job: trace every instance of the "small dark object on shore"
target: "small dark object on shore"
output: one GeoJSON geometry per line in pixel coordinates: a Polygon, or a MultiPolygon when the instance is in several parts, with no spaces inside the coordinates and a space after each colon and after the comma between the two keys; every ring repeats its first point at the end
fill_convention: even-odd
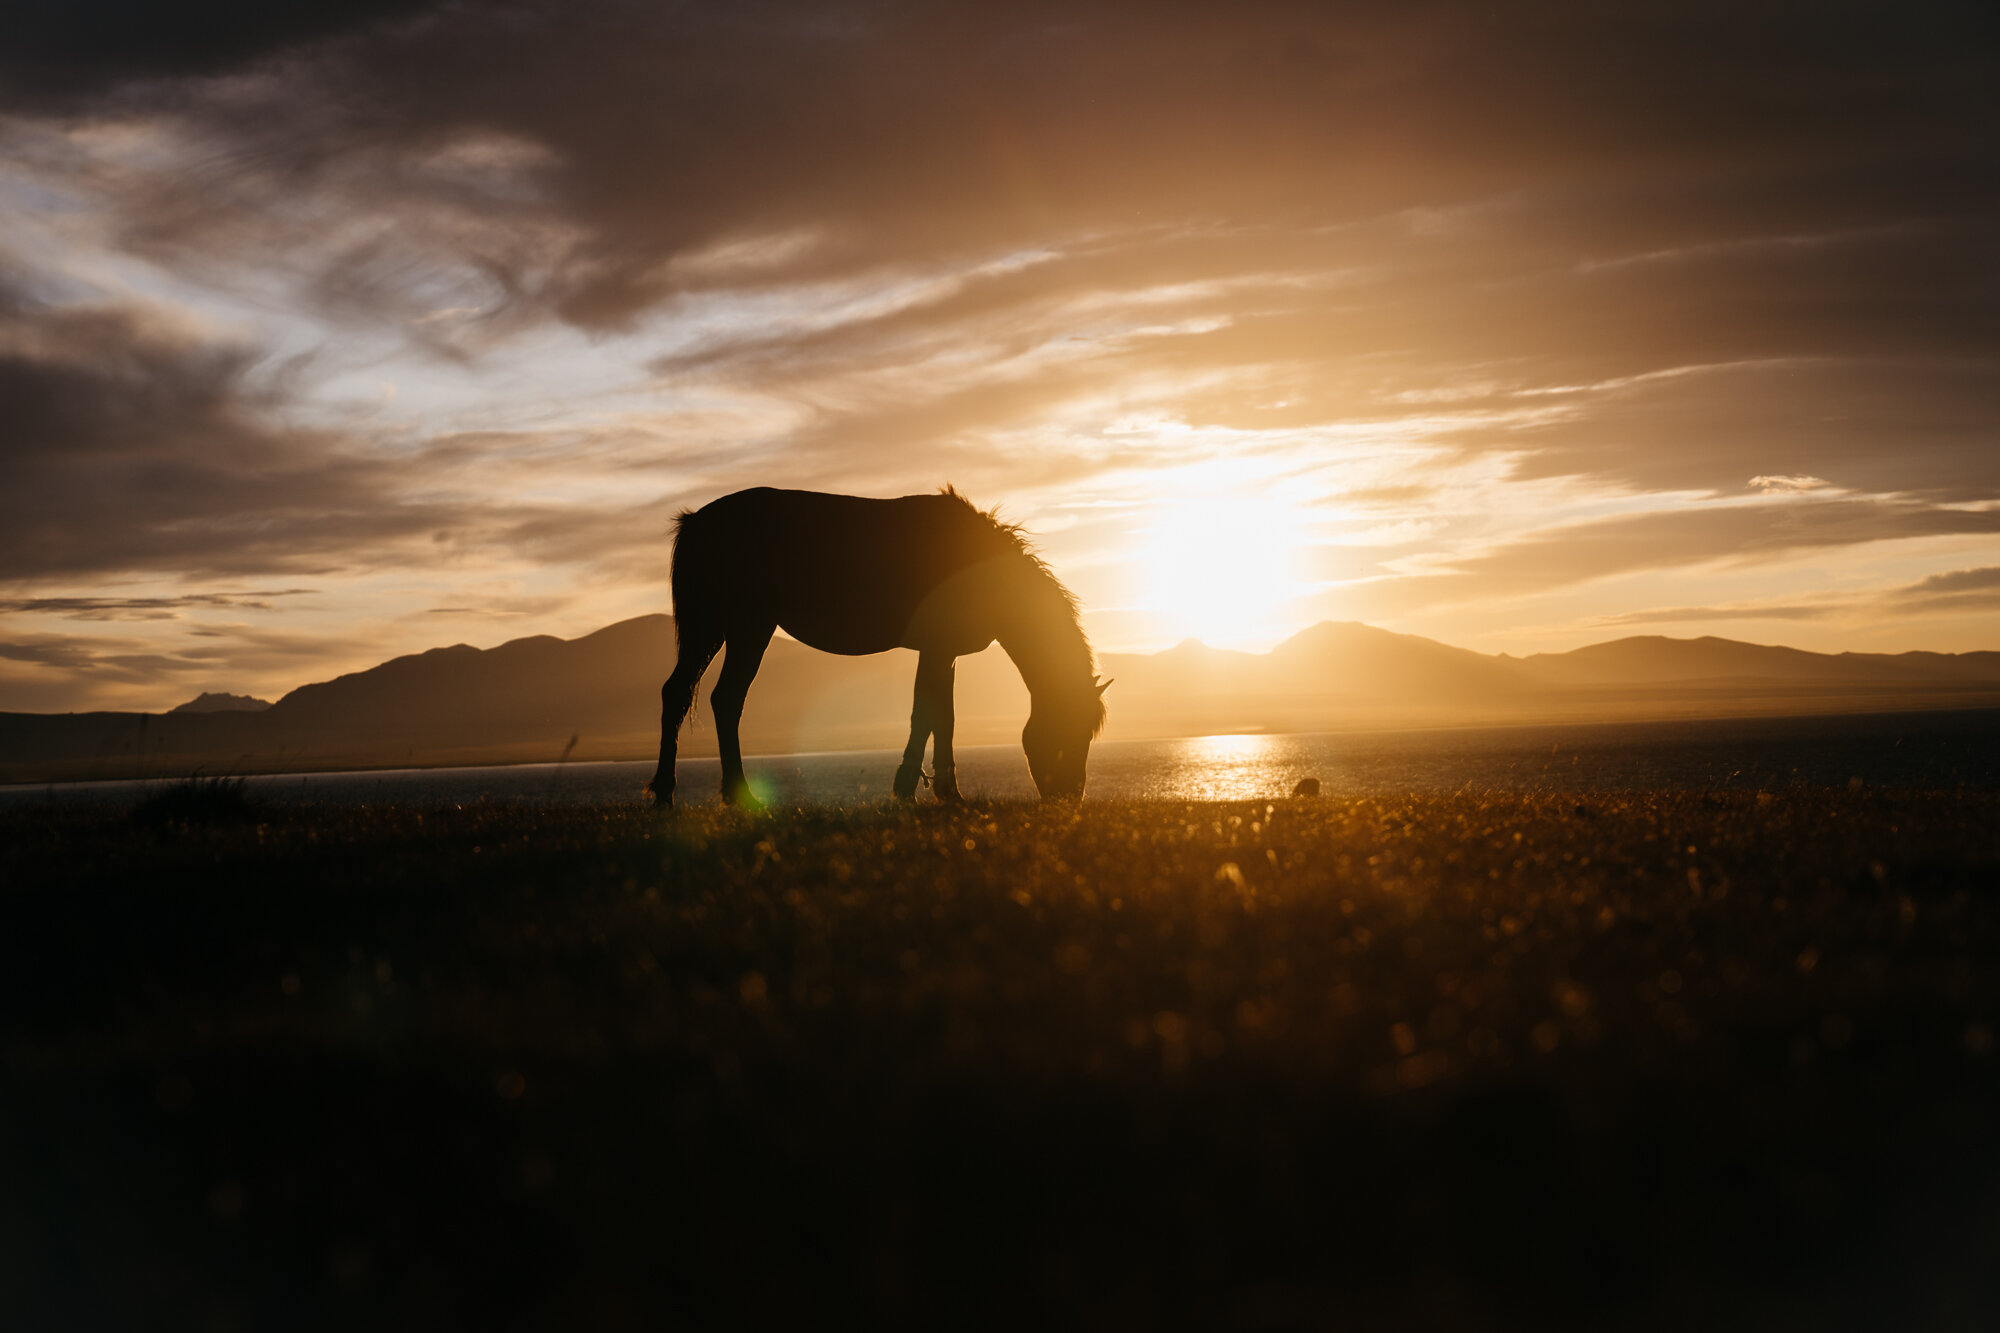
{"type": "Polygon", "coordinates": [[[1315,777],[1307,777],[1299,780],[1291,792],[1292,797],[1316,797],[1320,795],[1320,781],[1315,777]]]}
{"type": "Polygon", "coordinates": [[[259,806],[246,794],[247,780],[242,777],[205,777],[196,775],[161,789],[138,804],[131,813],[134,822],[201,824],[248,821],[256,816],[259,806]]]}

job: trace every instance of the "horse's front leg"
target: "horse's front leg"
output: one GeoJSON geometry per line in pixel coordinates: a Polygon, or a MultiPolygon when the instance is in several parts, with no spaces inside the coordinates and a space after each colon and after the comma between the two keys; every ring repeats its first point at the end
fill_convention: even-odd
{"type": "Polygon", "coordinates": [[[921,655],[914,691],[910,734],[892,785],[893,794],[900,800],[910,800],[914,798],[921,775],[924,752],[932,730],[931,700],[927,691],[923,664],[927,659],[921,655]]]}
{"type": "Polygon", "coordinates": [[[750,632],[729,634],[726,655],[712,698],[722,770],[721,787],[723,798],[729,804],[753,807],[758,804],[745,779],[740,748],[739,726],[749,686],[759,668],[775,626],[764,626],[750,632]]]}

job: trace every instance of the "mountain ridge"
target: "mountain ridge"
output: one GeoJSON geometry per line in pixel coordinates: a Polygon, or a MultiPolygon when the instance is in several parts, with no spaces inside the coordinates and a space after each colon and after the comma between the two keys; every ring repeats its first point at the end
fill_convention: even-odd
{"type": "MultiPolygon", "coordinates": [[[[1888,711],[1911,707],[2000,705],[2000,652],[1821,653],[1714,637],[1629,636],[1557,654],[1491,655],[1357,622],[1322,621],[1259,654],[1214,648],[1191,639],[1154,654],[1102,653],[1099,668],[1114,681],[1108,737],[1712,716],[1750,713],[1888,711]]],[[[573,639],[531,634],[484,649],[461,643],[424,650],[293,689],[261,711],[0,715],[0,781],[36,781],[196,771],[284,771],[300,769],[645,757],[657,746],[658,690],[675,658],[673,619],[656,613],[620,621],[573,639]]],[[[772,642],[750,697],[742,732],[752,753],[895,748],[905,738],[915,655],[905,650],[858,658],[827,655],[781,637],[772,642]]],[[[995,648],[959,661],[957,733],[961,745],[1012,741],[1027,713],[1027,695],[1006,657],[995,648]]],[[[683,754],[714,753],[713,722],[699,706],[682,739],[683,754]]]]}

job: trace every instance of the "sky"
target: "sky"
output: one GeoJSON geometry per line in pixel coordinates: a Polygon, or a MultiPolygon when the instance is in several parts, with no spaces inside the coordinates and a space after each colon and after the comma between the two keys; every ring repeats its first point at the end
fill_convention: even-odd
{"type": "Polygon", "coordinates": [[[0,710],[162,709],[210,689],[267,697],[410,650],[589,630],[669,606],[672,515],[749,484],[897,496],[951,485],[1032,530],[1101,651],[1151,651],[1185,639],[1260,650],[1319,620],[1357,620],[1489,652],[1559,651],[1628,634],[1714,635],[1821,650],[2000,649],[2000,20],[1985,4],[1313,4],[477,3],[29,0],[0,52],[0,710]]]}

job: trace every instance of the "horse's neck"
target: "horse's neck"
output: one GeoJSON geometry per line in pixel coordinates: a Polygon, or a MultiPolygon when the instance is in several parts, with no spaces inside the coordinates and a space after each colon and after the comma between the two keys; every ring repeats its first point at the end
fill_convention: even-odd
{"type": "Polygon", "coordinates": [[[1013,601],[1007,623],[998,636],[1002,647],[1014,662],[1032,696],[1074,693],[1079,684],[1091,681],[1092,657],[1088,642],[1078,627],[1066,597],[1047,572],[1030,567],[1013,601]]]}

